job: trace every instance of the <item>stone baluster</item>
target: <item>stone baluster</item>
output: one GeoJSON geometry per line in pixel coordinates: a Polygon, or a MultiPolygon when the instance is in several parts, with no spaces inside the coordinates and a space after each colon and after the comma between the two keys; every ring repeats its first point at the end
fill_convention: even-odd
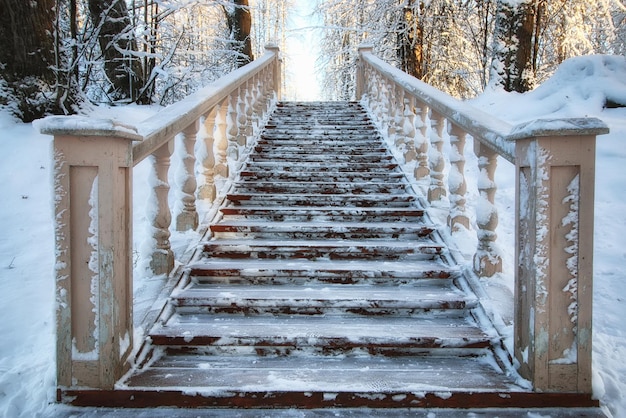
{"type": "Polygon", "coordinates": [[[379,89],[379,99],[378,116],[381,129],[382,132],[388,132],[389,108],[389,102],[388,98],[389,96],[388,87],[385,79],[381,76],[378,83],[379,89]]]}
{"type": "Polygon", "coordinates": [[[444,117],[433,111],[430,118],[432,127],[430,137],[431,151],[429,155],[430,181],[430,185],[428,191],[428,202],[434,202],[441,201],[446,195],[446,188],[444,182],[444,178],[445,160],[443,152],[444,138],[444,132],[446,125],[446,121],[444,117]]]}
{"type": "Polygon", "coordinates": [[[470,224],[466,211],[466,196],[467,188],[465,176],[465,161],[464,150],[466,139],[466,132],[454,124],[448,123],[448,129],[451,147],[449,159],[450,161],[450,170],[448,178],[450,207],[450,212],[448,222],[451,232],[457,232],[463,228],[467,230],[470,224]]]}
{"type": "Polygon", "coordinates": [[[478,162],[479,170],[477,183],[479,192],[476,215],[478,246],[474,259],[474,271],[480,277],[490,277],[502,271],[502,259],[496,247],[496,240],[497,238],[496,229],[498,222],[498,214],[495,204],[495,194],[497,189],[495,181],[495,172],[497,165],[497,153],[479,142],[475,139],[474,144],[475,153],[478,157],[478,162]]]}
{"type": "Polygon", "coordinates": [[[362,101],[365,107],[371,109],[374,104],[372,100],[373,96],[373,79],[374,75],[370,67],[364,63],[363,64],[361,85],[361,96],[356,97],[362,101]]]}
{"type": "Polygon", "coordinates": [[[255,98],[254,97],[254,85],[253,80],[249,80],[246,84],[244,91],[243,99],[244,119],[245,117],[244,125],[244,129],[245,141],[243,145],[247,148],[249,146],[251,141],[253,138],[253,122],[254,110],[253,106],[255,98]]]}
{"type": "MultiPolygon", "coordinates": [[[[229,143],[228,138],[227,126],[229,103],[227,98],[217,106],[215,113],[215,123],[214,138],[216,151],[215,172],[215,177],[229,178],[229,171],[227,153],[229,143]]],[[[217,181],[224,181],[222,179],[217,181]]]]}
{"type": "Polygon", "coordinates": [[[422,104],[422,105],[416,108],[416,128],[415,145],[417,162],[414,172],[415,179],[419,181],[422,180],[429,181],[430,172],[428,152],[429,152],[428,127],[428,115],[429,111],[428,107],[422,104]]]}
{"type": "Polygon", "coordinates": [[[203,124],[203,134],[200,138],[198,153],[198,158],[200,161],[200,171],[198,191],[198,198],[209,200],[211,203],[216,197],[215,172],[216,160],[214,150],[216,124],[216,120],[219,109],[219,106],[216,106],[204,115],[203,124]]]}
{"type": "Polygon", "coordinates": [[[247,89],[245,85],[241,85],[238,90],[238,93],[235,98],[236,119],[235,117],[237,131],[236,138],[236,143],[238,147],[238,158],[233,161],[237,161],[243,156],[243,149],[247,143],[247,123],[248,119],[247,114],[248,109],[247,108],[246,99],[247,89]]]}
{"type": "Polygon", "coordinates": [[[252,136],[256,137],[259,133],[264,113],[263,104],[263,94],[261,88],[262,74],[255,76],[253,83],[253,91],[252,98],[253,96],[252,111],[252,136]]]}
{"type": "Polygon", "coordinates": [[[228,98],[228,106],[226,122],[227,144],[227,157],[229,169],[229,175],[232,176],[236,173],[236,163],[239,159],[238,136],[239,131],[238,126],[237,108],[238,108],[238,92],[233,92],[228,98]]]}
{"type": "Polygon", "coordinates": [[[199,121],[196,121],[181,132],[181,140],[183,147],[183,153],[182,160],[177,177],[183,183],[179,185],[182,195],[181,204],[181,210],[176,219],[176,231],[185,231],[191,229],[195,230],[198,225],[198,213],[196,207],[196,196],[197,182],[195,174],[195,167],[196,159],[194,150],[199,127],[199,121]]]}
{"type": "Polygon", "coordinates": [[[385,80],[386,102],[385,124],[389,143],[396,147],[398,146],[397,139],[397,134],[396,115],[398,107],[396,85],[390,80],[385,80]]]}
{"type": "Polygon", "coordinates": [[[403,156],[406,163],[412,165],[416,160],[415,137],[416,133],[415,122],[416,116],[414,111],[415,105],[415,99],[411,96],[407,94],[404,94],[403,105],[403,116],[401,121],[402,125],[402,135],[404,139],[403,156]]]}
{"type": "Polygon", "coordinates": [[[404,149],[406,141],[406,137],[403,132],[404,118],[404,90],[394,83],[392,93],[393,107],[391,117],[391,123],[394,128],[394,136],[393,143],[400,154],[404,155],[404,149]]]}
{"type": "Polygon", "coordinates": [[[378,77],[377,73],[373,73],[370,80],[369,89],[369,99],[371,111],[374,119],[374,123],[380,128],[380,91],[378,83],[378,77]]]}
{"type": "Polygon", "coordinates": [[[170,160],[174,147],[174,141],[172,138],[152,154],[153,160],[154,173],[156,177],[156,183],[153,188],[154,197],[156,205],[156,214],[152,220],[153,232],[153,238],[155,242],[155,249],[152,255],[150,266],[155,275],[167,274],[173,269],[174,263],[174,256],[171,249],[169,228],[171,221],[171,213],[168,201],[169,186],[168,175],[170,164],[170,160]]]}

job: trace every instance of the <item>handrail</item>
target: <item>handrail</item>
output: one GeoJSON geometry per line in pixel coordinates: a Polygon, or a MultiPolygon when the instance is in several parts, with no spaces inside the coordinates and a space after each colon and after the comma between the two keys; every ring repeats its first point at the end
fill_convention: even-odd
{"type": "Polygon", "coordinates": [[[170,159],[177,141],[182,161],[177,176],[181,209],[175,220],[176,229],[180,231],[198,228],[197,199],[215,201],[221,185],[227,185],[280,96],[280,63],[278,46],[268,45],[263,56],[223,77],[179,102],[165,108],[152,117],[133,125],[111,120],[74,116],[54,116],[38,121],[41,133],[54,135],[54,181],[56,225],[57,383],[59,387],[86,387],[109,390],[128,368],[133,336],[132,253],[132,187],[133,167],[146,158],[151,160],[154,176],[150,201],[157,209],[150,208],[154,244],[150,266],[155,275],[169,274],[174,266],[174,256],[169,239],[172,216],[168,201],[170,159]]]}
{"type": "Polygon", "coordinates": [[[591,385],[594,192],[596,136],[608,133],[608,127],[597,118],[539,119],[514,126],[452,97],[394,68],[373,55],[371,46],[364,45],[359,48],[356,85],[358,98],[366,107],[391,145],[404,158],[407,168],[415,167],[411,175],[417,183],[426,186],[429,202],[444,208],[449,203],[448,225],[453,239],[456,232],[470,229],[470,217],[467,210],[464,145],[466,135],[472,135],[478,164],[478,199],[476,203],[475,222],[478,245],[473,261],[473,274],[479,277],[494,277],[502,271],[502,261],[496,245],[498,216],[495,200],[496,186],[495,175],[497,155],[516,165],[515,244],[514,355],[519,363],[519,373],[531,382],[535,390],[549,392],[573,392],[591,395],[591,385]],[[450,145],[449,156],[444,155],[446,139],[450,145]],[[443,181],[447,170],[448,182],[443,181]]]}
{"type": "Polygon", "coordinates": [[[64,116],[52,116],[46,118],[38,124],[41,133],[52,135],[97,136],[109,136],[130,139],[137,142],[133,147],[133,161],[135,165],[144,159],[175,135],[197,120],[231,94],[242,84],[250,80],[275,60],[279,49],[269,44],[263,56],[243,67],[239,68],[183,99],[167,107],[153,116],[135,125],[121,123],[108,119],[96,119],[78,116],[72,116],[71,120],[64,116]]]}
{"type": "Polygon", "coordinates": [[[451,96],[417,79],[386,63],[379,58],[372,54],[372,46],[364,45],[359,48],[361,63],[366,63],[414,97],[448,119],[448,121],[458,126],[488,147],[502,156],[510,162],[515,164],[515,145],[513,141],[522,137],[562,135],[572,133],[594,135],[608,134],[608,128],[601,120],[594,118],[551,119],[546,121],[539,120],[515,126],[451,96]]]}

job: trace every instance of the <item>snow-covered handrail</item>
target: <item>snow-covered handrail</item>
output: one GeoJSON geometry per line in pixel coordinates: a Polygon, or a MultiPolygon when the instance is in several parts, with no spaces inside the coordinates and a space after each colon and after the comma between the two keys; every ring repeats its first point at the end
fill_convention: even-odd
{"type": "Polygon", "coordinates": [[[197,228],[199,220],[195,199],[215,200],[218,191],[216,184],[227,184],[223,179],[233,176],[251,141],[260,130],[280,94],[280,64],[278,47],[270,45],[262,57],[236,70],[179,102],[167,107],[152,117],[136,125],[76,116],[49,117],[38,122],[41,133],[54,135],[56,238],[57,360],[57,383],[59,387],[86,387],[109,390],[128,368],[133,336],[132,301],[132,168],[147,157],[152,160],[154,175],[152,198],[155,207],[149,209],[155,243],[150,265],[155,275],[168,274],[174,266],[174,257],[169,240],[172,215],[168,203],[168,173],[176,136],[183,145],[181,171],[177,176],[182,197],[175,224],[178,231],[197,228]],[[196,157],[199,161],[199,174],[196,178],[196,157]]]}
{"type": "Polygon", "coordinates": [[[471,228],[466,209],[466,194],[464,145],[466,135],[472,135],[479,166],[478,190],[480,195],[475,209],[478,244],[472,268],[478,277],[490,277],[502,271],[502,262],[495,245],[498,216],[494,201],[496,189],[495,174],[497,155],[516,165],[515,252],[515,324],[514,355],[519,362],[521,375],[529,380],[537,391],[591,393],[592,278],[595,163],[595,143],[597,135],[609,133],[603,121],[593,118],[536,120],[516,126],[497,119],[418,80],[387,64],[373,55],[371,46],[361,46],[359,50],[359,64],[357,68],[357,98],[369,109],[379,128],[412,170],[416,182],[427,187],[429,202],[442,207],[449,192],[449,225],[452,232],[471,228]],[[450,155],[446,158],[443,145],[447,136],[450,143],[450,155]],[[443,181],[448,163],[448,183],[443,181]]]}

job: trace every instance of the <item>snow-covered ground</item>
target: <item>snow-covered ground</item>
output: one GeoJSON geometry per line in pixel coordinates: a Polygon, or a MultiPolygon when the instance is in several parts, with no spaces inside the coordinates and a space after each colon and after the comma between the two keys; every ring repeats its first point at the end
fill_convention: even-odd
{"type": "MultiPolygon", "coordinates": [[[[0,417],[46,417],[58,415],[62,409],[52,403],[55,397],[53,247],[51,176],[51,138],[40,134],[29,124],[19,124],[0,111],[0,189],[2,197],[0,209],[0,417]]],[[[596,183],[596,215],[594,279],[594,391],[606,413],[616,417],[626,417],[626,321],[626,216],[626,145],[626,108],[602,109],[606,98],[626,104],[626,58],[584,57],[564,64],[555,77],[533,92],[522,95],[488,92],[474,101],[476,105],[513,123],[550,115],[559,117],[596,116],[610,126],[611,134],[598,137],[596,183]]],[[[143,164],[135,168],[135,246],[136,252],[135,287],[140,309],[148,303],[148,296],[162,283],[162,279],[146,276],[142,249],[146,236],[145,202],[149,167],[143,164]]],[[[503,159],[496,174],[499,190],[498,204],[501,216],[498,232],[506,266],[513,264],[513,221],[509,218],[514,200],[513,168],[503,159]]],[[[122,109],[96,109],[95,114],[115,114],[127,122],[137,122],[156,110],[133,107],[122,109]]],[[[193,235],[175,236],[175,241],[181,249],[187,240],[195,239],[193,235]]],[[[501,278],[510,286],[511,276],[501,278]]]]}

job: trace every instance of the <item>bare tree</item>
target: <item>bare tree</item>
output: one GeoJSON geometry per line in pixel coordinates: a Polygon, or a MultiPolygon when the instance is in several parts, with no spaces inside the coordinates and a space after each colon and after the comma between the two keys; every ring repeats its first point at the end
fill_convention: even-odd
{"type": "Polygon", "coordinates": [[[54,0],[25,1],[21,0],[0,0],[0,79],[0,105],[7,107],[17,116],[27,122],[57,110],[55,93],[53,87],[55,82],[54,65],[54,44],[50,34],[54,32],[54,0]]]}
{"type": "Polygon", "coordinates": [[[490,83],[497,88],[502,88],[506,91],[512,91],[523,92],[528,90],[532,87],[529,79],[532,74],[532,60],[535,33],[536,21],[537,2],[533,0],[512,1],[508,0],[498,0],[496,23],[494,33],[494,51],[491,69],[490,83]]]}
{"type": "Polygon", "coordinates": [[[88,0],[89,12],[91,21],[96,30],[100,48],[104,61],[104,68],[112,87],[109,95],[113,101],[122,101],[133,102],[138,98],[144,83],[140,63],[135,53],[137,49],[134,33],[134,28],[131,23],[125,0],[88,0]]]}
{"type": "Polygon", "coordinates": [[[251,62],[254,58],[252,50],[251,35],[251,28],[252,24],[250,10],[248,0],[232,0],[231,4],[223,6],[224,11],[230,32],[230,36],[233,43],[233,49],[239,53],[237,63],[239,67],[251,62]]]}

